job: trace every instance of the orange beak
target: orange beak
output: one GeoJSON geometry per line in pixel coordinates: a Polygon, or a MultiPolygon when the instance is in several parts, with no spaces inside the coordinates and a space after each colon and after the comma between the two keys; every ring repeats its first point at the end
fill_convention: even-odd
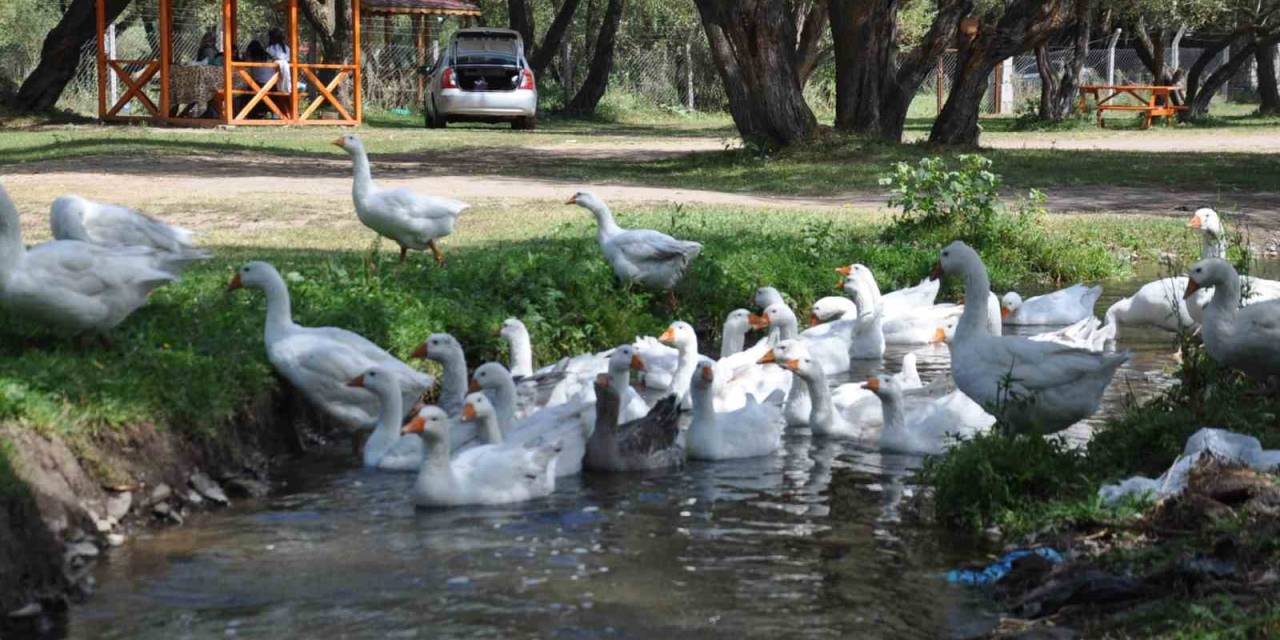
{"type": "Polygon", "coordinates": [[[1201,288],[1200,286],[1194,279],[1188,278],[1188,283],[1184,295],[1184,299],[1188,298],[1201,288]]]}
{"type": "Polygon", "coordinates": [[[340,137],[331,141],[331,144],[340,147],[344,147],[344,139],[340,137]]]}
{"type": "Polygon", "coordinates": [[[1001,310],[1001,318],[1004,319],[1008,317],[1011,313],[1010,309],[1006,307],[1002,307],[1001,310]]]}
{"type": "Polygon", "coordinates": [[[929,277],[930,281],[936,281],[943,277],[944,273],[942,265],[940,261],[934,264],[934,266],[930,272],[929,277]]]}
{"type": "Polygon", "coordinates": [[[646,370],[646,366],[643,360],[639,356],[638,354],[633,354],[631,358],[630,364],[630,368],[634,370],[638,370],[642,371],[646,370]]]}
{"type": "Polygon", "coordinates": [[[673,327],[669,327],[659,336],[659,341],[665,344],[670,344],[674,342],[675,338],[675,331],[673,327]]]}
{"type": "Polygon", "coordinates": [[[770,321],[766,315],[749,314],[748,321],[749,325],[754,329],[767,329],[770,325],[770,321]]]}
{"type": "Polygon", "coordinates": [[[1198,229],[1202,228],[1202,222],[1201,217],[1197,214],[1192,217],[1186,226],[1193,229],[1198,229]]]}
{"type": "Polygon", "coordinates": [[[708,366],[701,367],[701,375],[702,379],[706,382],[712,382],[714,377],[712,368],[708,366]]]}
{"type": "Polygon", "coordinates": [[[233,277],[227,286],[226,291],[231,291],[239,289],[243,287],[241,276],[238,271],[233,277]]]}
{"type": "Polygon", "coordinates": [[[809,318],[809,326],[812,327],[819,326],[820,322],[816,314],[811,312],[809,318]]]}
{"type": "Polygon", "coordinates": [[[861,386],[866,389],[870,390],[874,392],[879,390],[881,385],[879,378],[871,378],[861,386]]]}
{"type": "Polygon", "coordinates": [[[471,421],[476,418],[476,414],[474,406],[472,403],[466,403],[463,408],[461,414],[462,421],[471,421]]]}
{"type": "Polygon", "coordinates": [[[564,203],[568,205],[576,204],[576,196],[570,198],[564,203]]]}
{"type": "Polygon", "coordinates": [[[425,419],[420,416],[416,416],[402,427],[402,434],[419,433],[423,433],[425,426],[425,419]]]}
{"type": "Polygon", "coordinates": [[[352,387],[357,387],[361,388],[365,387],[364,378],[363,373],[347,383],[347,386],[352,387]]]}
{"type": "Polygon", "coordinates": [[[798,371],[799,365],[799,360],[793,359],[786,361],[784,367],[792,371],[798,371]]]}
{"type": "Polygon", "coordinates": [[[419,359],[426,359],[428,355],[428,343],[423,341],[412,353],[410,358],[419,359]]]}
{"type": "Polygon", "coordinates": [[[774,354],[772,350],[769,350],[765,355],[758,360],[758,364],[768,364],[777,362],[774,354]]]}
{"type": "Polygon", "coordinates": [[[935,331],[932,339],[932,343],[937,344],[944,343],[946,339],[946,335],[945,331],[943,327],[938,327],[935,331]]]}
{"type": "Polygon", "coordinates": [[[477,379],[472,378],[469,385],[468,390],[470,392],[479,392],[483,389],[477,379]]]}
{"type": "Polygon", "coordinates": [[[851,275],[852,270],[850,266],[843,266],[835,269],[835,272],[843,276],[848,277],[851,275]]]}

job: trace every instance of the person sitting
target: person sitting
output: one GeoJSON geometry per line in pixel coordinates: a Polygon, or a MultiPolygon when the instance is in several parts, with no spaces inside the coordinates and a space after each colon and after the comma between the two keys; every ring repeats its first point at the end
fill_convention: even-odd
{"type": "Polygon", "coordinates": [[[268,34],[268,44],[265,51],[278,65],[281,77],[278,86],[280,91],[286,93],[291,92],[292,83],[290,65],[290,50],[285,41],[283,32],[278,28],[272,28],[268,34]]]}

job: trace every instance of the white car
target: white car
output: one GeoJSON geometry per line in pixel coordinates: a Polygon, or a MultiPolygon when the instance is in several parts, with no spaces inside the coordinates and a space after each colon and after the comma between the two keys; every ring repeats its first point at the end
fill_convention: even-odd
{"type": "Polygon", "coordinates": [[[537,94],[535,78],[525,57],[522,40],[518,32],[506,29],[470,28],[457,31],[435,66],[426,71],[429,77],[424,104],[425,122],[427,128],[443,128],[450,122],[472,121],[487,122],[509,121],[514,129],[532,129],[536,126],[537,94]]]}

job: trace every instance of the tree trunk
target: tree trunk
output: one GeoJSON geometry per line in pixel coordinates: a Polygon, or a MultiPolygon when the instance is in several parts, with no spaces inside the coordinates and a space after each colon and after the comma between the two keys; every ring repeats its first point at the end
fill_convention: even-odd
{"type": "MultiPolygon", "coordinates": [[[[564,0],[561,5],[552,23],[545,34],[542,41],[537,47],[529,61],[535,75],[540,77],[544,70],[548,67],[560,50],[561,43],[571,24],[577,8],[580,4],[579,0],[564,0]]],[[[526,43],[526,49],[532,44],[526,43]]]]}
{"type": "Polygon", "coordinates": [[[1259,115],[1280,115],[1280,88],[1278,88],[1277,68],[1276,63],[1277,47],[1275,43],[1260,47],[1254,52],[1257,65],[1258,85],[1260,98],[1259,115]]]}
{"type": "Polygon", "coordinates": [[[940,56],[952,41],[960,18],[971,10],[971,0],[942,0],[933,24],[918,47],[899,60],[897,45],[897,15],[901,7],[900,0],[830,0],[829,6],[836,70],[836,128],[897,142],[901,140],[907,112],[912,99],[940,56]]]}
{"type": "Polygon", "coordinates": [[[1037,67],[1042,83],[1039,116],[1042,121],[1060,122],[1071,116],[1075,108],[1080,79],[1089,51],[1089,36],[1091,28],[1089,0],[1076,0],[1073,21],[1067,31],[1071,40],[1067,58],[1063,62],[1063,68],[1060,76],[1054,73],[1048,57],[1047,45],[1042,45],[1036,49],[1037,67]]]}
{"type": "Polygon", "coordinates": [[[527,0],[508,0],[508,6],[509,28],[518,32],[521,36],[524,45],[526,58],[532,57],[536,47],[534,21],[532,10],[527,0]]]}
{"type": "Polygon", "coordinates": [[[593,113],[606,91],[613,66],[614,54],[617,34],[625,6],[625,0],[609,0],[599,34],[596,40],[593,57],[587,76],[579,90],[566,107],[566,111],[577,114],[593,113]]]}
{"type": "Polygon", "coordinates": [[[740,0],[736,2],[717,0],[695,0],[716,66],[728,97],[731,115],[740,134],[747,142],[775,148],[789,145],[809,138],[816,131],[817,123],[802,94],[795,52],[796,32],[784,3],[773,0],[740,0]]]}
{"type": "MultiPolygon", "coordinates": [[[[74,76],[79,63],[81,50],[87,43],[94,42],[97,36],[96,0],[73,0],[58,23],[45,38],[42,49],[40,62],[25,80],[14,98],[14,107],[20,110],[30,112],[50,110],[55,106],[66,86],[74,76]]],[[[106,18],[108,24],[115,21],[132,0],[105,0],[106,18]]]]}
{"type": "Polygon", "coordinates": [[[1230,78],[1234,76],[1255,53],[1259,48],[1275,44],[1275,36],[1264,41],[1253,40],[1246,42],[1237,55],[1233,55],[1227,63],[1218,67],[1215,71],[1201,82],[1201,76],[1210,63],[1234,43],[1244,40],[1249,35],[1241,30],[1227,38],[1204,47],[1186,77],[1186,92],[1185,105],[1188,109],[1179,113],[1180,122],[1188,122],[1202,118],[1208,114],[1211,100],[1230,78]]]}
{"type": "Polygon", "coordinates": [[[957,68],[950,95],[931,130],[929,143],[936,144],[974,146],[978,141],[978,119],[981,100],[986,90],[989,79],[997,64],[1013,55],[1037,48],[1048,41],[1049,37],[1066,23],[1077,0],[1014,0],[1006,5],[998,22],[994,25],[982,26],[972,41],[961,43],[957,68]]]}
{"type": "Polygon", "coordinates": [[[798,37],[796,48],[797,66],[801,87],[805,86],[814,71],[823,59],[831,51],[822,47],[823,35],[827,32],[828,14],[825,0],[813,0],[809,2],[797,3],[795,20],[797,25],[798,37]]]}

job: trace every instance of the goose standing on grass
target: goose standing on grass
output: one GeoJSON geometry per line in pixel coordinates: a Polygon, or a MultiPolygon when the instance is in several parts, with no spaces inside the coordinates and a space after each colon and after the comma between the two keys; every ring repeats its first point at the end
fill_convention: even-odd
{"type": "Polygon", "coordinates": [[[1102,292],[1102,286],[1089,287],[1082,284],[1077,284],[1070,287],[1024,300],[1017,292],[1006,292],[1001,301],[1001,316],[1004,323],[1012,325],[1070,325],[1093,316],[1093,309],[1102,292]]]}
{"type": "Polygon", "coordinates": [[[922,455],[942,453],[949,438],[970,437],[991,427],[995,419],[963,394],[956,392],[940,398],[925,400],[911,417],[904,410],[903,384],[894,377],[871,377],[863,386],[879,398],[882,411],[883,427],[878,441],[881,450],[922,455]]]}
{"type": "Polygon", "coordinates": [[[22,241],[20,221],[16,207],[4,189],[0,185],[0,305],[13,314],[51,327],[65,334],[104,334],[118,325],[144,304],[152,291],[176,279],[174,272],[159,267],[163,255],[148,247],[108,247],[76,240],[55,240],[26,248],[22,241]]]}
{"type": "Polygon", "coordinates": [[[648,289],[666,292],[673,307],[675,302],[672,290],[683,277],[688,266],[700,253],[702,245],[697,242],[678,240],[658,231],[637,229],[627,230],[617,225],[609,208],[594,193],[582,191],[575,194],[565,204],[576,204],[588,209],[595,215],[598,226],[597,239],[606,259],[620,280],[637,284],[648,289]]]}
{"type": "Polygon", "coordinates": [[[711,390],[714,382],[714,362],[704,360],[697,365],[691,380],[691,395],[693,399],[693,418],[686,435],[687,452],[690,458],[705,460],[719,460],[756,457],[770,454],[780,448],[782,435],[786,424],[780,409],[784,394],[780,391],[762,403],[749,396],[744,407],[730,412],[716,412],[711,390]]]}
{"type": "Polygon", "coordinates": [[[448,415],[438,407],[426,406],[403,429],[404,434],[418,434],[424,442],[426,452],[413,488],[413,503],[420,507],[442,507],[502,504],[520,502],[547,496],[554,490],[555,467],[559,451],[557,443],[549,443],[529,449],[498,444],[490,444],[474,447],[454,457],[450,457],[450,427],[448,415]]]}
{"type": "Polygon", "coordinates": [[[196,247],[193,242],[195,234],[188,229],[166,223],[138,211],[120,206],[95,202],[76,195],[64,195],[54,200],[51,207],[50,224],[53,237],[59,240],[76,240],[110,247],[145,246],[181,259],[186,263],[208,259],[211,254],[196,247]]]}
{"type": "Polygon", "coordinates": [[[440,364],[442,368],[439,392],[435,403],[452,417],[458,416],[461,411],[469,383],[464,350],[456,338],[446,332],[431,335],[412,352],[411,357],[415,359],[426,359],[440,364]]]}
{"type": "Polygon", "coordinates": [[[430,250],[438,264],[444,265],[445,259],[436,241],[453,233],[457,217],[470,205],[454,199],[417,194],[407,188],[381,189],[372,180],[368,157],[360,138],[352,133],[332,141],[334,145],[341,147],[351,155],[353,160],[353,199],[357,215],[361,222],[381,236],[396,242],[400,249],[400,263],[404,262],[408,250],[430,250]]]}
{"type": "Polygon", "coordinates": [[[1211,357],[1220,364],[1241,370],[1250,376],[1265,381],[1271,376],[1280,375],[1280,300],[1263,301],[1240,308],[1240,278],[1232,266],[1222,259],[1208,259],[1194,263],[1188,273],[1188,284],[1184,296],[1190,296],[1202,288],[1213,288],[1212,299],[1206,307],[1201,333],[1205,347],[1211,357]]]}
{"type": "Polygon", "coordinates": [[[1118,368],[1129,359],[1129,353],[1103,354],[1015,336],[992,336],[987,328],[989,280],[985,266],[976,252],[963,242],[957,241],[943,249],[930,277],[941,278],[944,274],[960,276],[965,280],[965,308],[950,348],[952,374],[959,389],[988,411],[1002,410],[1004,422],[1014,431],[1026,433],[1054,433],[1065,429],[1096,412],[1103,394],[1118,368]]]}
{"type": "Polygon", "coordinates": [[[634,420],[620,420],[619,414],[621,401],[615,382],[611,382],[610,376],[602,374],[595,381],[596,409],[596,425],[587,443],[583,464],[587,470],[617,472],[638,471],[681,467],[685,460],[685,450],[680,441],[679,412],[675,396],[668,396],[657,403],[651,411],[634,420]]]}
{"type": "Polygon", "coordinates": [[[375,424],[379,411],[377,398],[367,391],[347,386],[347,382],[376,366],[381,366],[396,377],[401,390],[403,406],[411,409],[424,391],[434,384],[433,377],[413,369],[365,338],[348,330],[331,327],[303,327],[293,322],[289,294],[285,281],[270,263],[254,261],[240,268],[227,287],[228,291],[246,288],[263,290],[267,300],[264,340],[268,359],[277,372],[286,379],[313,404],[346,426],[353,428],[365,428],[375,424]]]}

